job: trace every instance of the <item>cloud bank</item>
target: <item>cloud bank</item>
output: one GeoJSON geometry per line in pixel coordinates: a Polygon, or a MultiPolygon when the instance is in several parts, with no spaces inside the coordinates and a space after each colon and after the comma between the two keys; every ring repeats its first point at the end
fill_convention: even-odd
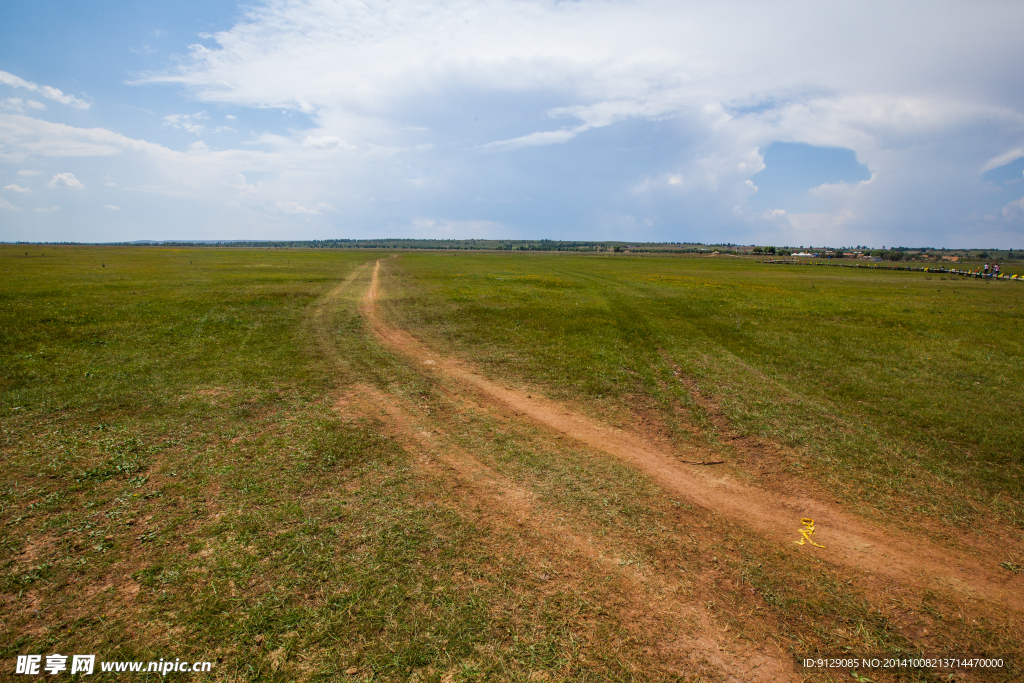
{"type": "MultiPolygon", "coordinates": [[[[1024,247],[1023,186],[985,181],[982,174],[1024,156],[1024,80],[1020,68],[1024,6],[1017,3],[856,2],[810,3],[486,0],[482,2],[273,0],[247,8],[236,25],[213,34],[163,69],[134,78],[137,88],[175,87],[205,111],[165,114],[159,125],[191,136],[180,149],[124,136],[107,128],[81,128],[43,121],[23,104],[0,116],[0,162],[21,163],[49,158],[91,160],[74,171],[90,188],[120,177],[118,193],[94,200],[97,209],[128,192],[153,197],[137,206],[161,207],[160,198],[177,197],[198,208],[181,238],[244,236],[311,237],[393,235],[499,226],[510,236],[726,241],[790,244],[978,244],[1024,247]],[[850,150],[871,177],[802,188],[800,202],[757,187],[767,148],[777,142],[850,150]],[[215,108],[232,108],[231,126],[244,131],[237,143],[219,144],[208,120],[215,108]],[[291,124],[261,130],[246,123],[248,111],[293,116],[291,124]]],[[[0,71],[0,82],[75,107],[89,107],[84,101],[0,71]]],[[[178,224],[183,208],[166,215],[178,224]]]]}
{"type": "MultiPolygon", "coordinates": [[[[62,93],[59,89],[26,81],[8,72],[0,70],[0,84],[23,89],[37,93],[43,97],[78,109],[89,109],[91,104],[72,95],[62,93]]],[[[32,108],[45,108],[41,103],[29,101],[28,105],[32,108]]]]}

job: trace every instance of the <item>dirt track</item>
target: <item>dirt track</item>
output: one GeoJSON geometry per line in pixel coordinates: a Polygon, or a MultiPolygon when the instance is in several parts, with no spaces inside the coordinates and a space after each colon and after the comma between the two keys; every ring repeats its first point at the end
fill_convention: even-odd
{"type": "Polygon", "coordinates": [[[393,397],[370,386],[359,386],[349,398],[383,410],[398,433],[419,452],[428,454],[420,463],[429,469],[439,464],[458,480],[462,508],[482,508],[487,525],[513,531],[516,536],[526,536],[536,554],[538,546],[545,546],[546,552],[564,557],[569,565],[578,565],[582,560],[617,578],[621,611],[629,612],[634,627],[649,632],[660,631],[660,650],[675,653],[668,657],[682,673],[683,661],[688,668],[710,666],[724,674],[728,683],[763,683],[800,680],[791,659],[772,642],[754,643],[734,637],[694,600],[679,597],[678,580],[670,576],[635,570],[623,561],[616,549],[581,531],[567,526],[529,490],[490,468],[472,455],[448,442],[438,449],[438,435],[428,430],[393,397]]]}
{"type": "Polygon", "coordinates": [[[784,545],[797,540],[801,517],[812,517],[818,525],[814,538],[824,549],[806,545],[800,550],[817,554],[822,560],[885,576],[903,583],[922,584],[944,592],[951,591],[1021,611],[1024,604],[1023,578],[997,573],[972,558],[966,558],[921,539],[902,537],[899,530],[874,526],[823,501],[797,495],[783,496],[747,486],[727,477],[717,477],[683,463],[676,454],[654,446],[640,435],[603,425],[556,402],[504,386],[482,376],[462,360],[441,355],[406,332],[388,325],[378,309],[380,260],[374,266],[371,283],[363,299],[362,310],[377,336],[390,348],[417,361],[427,371],[438,373],[476,394],[478,398],[618,458],[650,476],[662,488],[732,520],[784,545]]]}
{"type": "MultiPolygon", "coordinates": [[[[734,634],[680,585],[680,575],[638,570],[623,560],[622,549],[590,534],[562,523],[557,512],[544,505],[532,490],[493,470],[472,454],[450,443],[434,422],[417,416],[400,398],[365,384],[350,388],[335,407],[345,412],[354,408],[366,414],[385,414],[392,434],[418,454],[418,465],[437,479],[457,482],[447,494],[464,515],[474,509],[487,526],[521,539],[530,555],[560,556],[565,567],[588,565],[599,575],[615,577],[617,605],[613,607],[633,629],[655,639],[661,665],[669,672],[679,675],[703,671],[714,679],[721,677],[729,683],[764,683],[801,680],[790,655],[773,639],[752,641],[734,634]]],[[[326,309],[362,275],[366,267],[359,267],[315,306],[310,321],[321,349],[331,356],[329,334],[324,325],[326,309]]],[[[374,305],[378,290],[379,262],[374,269],[369,289],[363,298],[362,310],[379,334],[383,331],[374,305]]]]}

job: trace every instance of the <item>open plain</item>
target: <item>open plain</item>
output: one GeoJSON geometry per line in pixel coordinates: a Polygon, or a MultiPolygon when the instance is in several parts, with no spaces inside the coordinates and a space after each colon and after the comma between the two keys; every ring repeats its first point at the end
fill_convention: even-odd
{"type": "Polygon", "coordinates": [[[119,660],[214,659],[211,681],[634,681],[1021,680],[1024,666],[1024,284],[939,274],[773,265],[723,256],[660,256],[4,245],[0,249],[0,515],[0,657],[12,672],[15,655],[31,652],[95,652],[119,660]],[[923,655],[1002,657],[1004,669],[806,669],[805,658],[923,655]]]}

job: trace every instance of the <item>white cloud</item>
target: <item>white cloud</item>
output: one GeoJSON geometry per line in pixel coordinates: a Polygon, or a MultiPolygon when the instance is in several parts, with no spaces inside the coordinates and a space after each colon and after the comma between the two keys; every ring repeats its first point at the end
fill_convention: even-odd
{"type": "Polygon", "coordinates": [[[987,161],[980,169],[978,173],[984,173],[1012,162],[1024,156],[1024,147],[1018,147],[1009,151],[999,155],[987,161]]]}
{"type": "Polygon", "coordinates": [[[106,204],[105,203],[104,208],[115,211],[118,211],[122,210],[118,206],[110,204],[106,204]]]}
{"type": "Polygon", "coordinates": [[[84,188],[84,185],[75,177],[73,173],[68,172],[55,174],[51,180],[47,184],[47,186],[56,187],[60,185],[72,188],[84,188]]]}
{"type": "Polygon", "coordinates": [[[788,213],[782,209],[772,209],[770,210],[765,210],[762,214],[762,218],[766,220],[774,220],[785,217],[788,213]]]}
{"type": "Polygon", "coordinates": [[[8,72],[0,70],[0,84],[21,88],[37,93],[43,97],[78,109],[89,109],[91,105],[87,102],[72,95],[63,94],[59,89],[26,81],[8,72]]]}
{"type": "MultiPolygon", "coordinates": [[[[174,204],[155,211],[154,226],[177,211],[194,211],[196,206],[203,207],[202,214],[224,226],[227,220],[240,237],[250,237],[261,224],[261,217],[277,216],[275,222],[266,225],[282,225],[281,217],[301,218],[333,211],[337,202],[295,202],[293,197],[310,193],[311,188],[319,188],[326,192],[341,185],[351,184],[356,169],[339,166],[331,151],[302,146],[305,135],[296,139],[278,136],[271,139],[270,150],[211,150],[200,141],[181,153],[144,140],[133,139],[99,128],[83,129],[17,115],[0,115],[0,163],[42,157],[93,157],[106,166],[96,171],[102,176],[113,171],[133,177],[133,186],[122,189],[174,200],[174,204]],[[259,190],[239,181],[241,170],[263,175],[259,190]],[[229,222],[239,220],[236,211],[242,211],[246,220],[236,225],[229,222]]],[[[79,181],[72,175],[58,174],[50,183],[64,185],[79,181]]],[[[150,206],[158,206],[162,199],[147,200],[150,206]]],[[[36,175],[39,171],[27,170],[21,176],[36,175]]],[[[0,235],[9,236],[6,226],[0,229],[0,235]]],[[[176,228],[170,221],[163,229],[176,228]]],[[[117,187],[116,183],[108,181],[106,187],[117,187]]],[[[82,239],[95,239],[94,235],[83,235],[82,239]]]]}
{"type": "Polygon", "coordinates": [[[20,211],[20,209],[14,205],[4,198],[0,197],[0,209],[12,211],[20,211]]]}
{"type": "Polygon", "coordinates": [[[351,150],[356,148],[354,146],[347,143],[339,137],[333,136],[315,137],[307,136],[302,146],[320,149],[331,149],[338,148],[351,150]]]}
{"type": "Polygon", "coordinates": [[[14,114],[0,114],[0,161],[17,162],[35,156],[60,157],[84,157],[116,155],[128,148],[138,149],[149,143],[140,142],[100,128],[85,129],[14,114]]]}
{"type": "Polygon", "coordinates": [[[205,112],[199,112],[194,114],[177,114],[165,116],[164,121],[166,125],[176,129],[180,129],[196,135],[201,134],[205,126],[196,122],[209,119],[205,112]]]}
{"type": "Polygon", "coordinates": [[[335,207],[328,203],[319,203],[314,206],[305,205],[294,201],[276,202],[276,207],[283,213],[287,214],[308,215],[320,215],[325,211],[334,211],[335,207]]]}
{"type": "Polygon", "coordinates": [[[26,113],[29,109],[36,110],[46,109],[46,105],[34,100],[25,100],[13,97],[0,100],[0,109],[22,113],[26,113]]]}
{"type": "Polygon", "coordinates": [[[791,244],[835,244],[841,240],[843,235],[847,233],[851,222],[855,221],[859,217],[850,211],[841,211],[833,214],[807,213],[787,213],[785,217],[791,227],[787,242],[791,244]]]}
{"type": "Polygon", "coordinates": [[[923,89],[948,83],[950,79],[992,81],[1006,70],[965,70],[949,75],[940,66],[922,71],[921,66],[943,56],[941,41],[929,42],[932,37],[955,26],[974,49],[964,56],[973,67],[1010,48],[1019,9],[989,5],[975,11],[951,6],[922,18],[913,3],[894,11],[881,26],[871,2],[817,7],[770,7],[752,3],[720,2],[715,8],[647,1],[628,3],[559,3],[492,1],[481,4],[418,1],[339,3],[323,0],[290,0],[253,7],[236,27],[210,36],[219,44],[215,48],[193,45],[190,58],[174,71],[150,76],[148,80],[185,84],[204,100],[314,112],[362,106],[384,114],[410,94],[428,92],[446,80],[519,93],[538,87],[570,93],[587,102],[551,109],[551,115],[575,117],[594,127],[636,116],[654,116],[681,109],[681,105],[760,100],[810,89],[822,92],[830,86],[863,90],[866,83],[884,93],[916,82],[923,89]],[[872,37],[877,48],[860,60],[847,59],[872,37]],[[876,39],[900,35],[916,24],[915,40],[884,41],[876,39]]]}
{"type": "Polygon", "coordinates": [[[564,143],[572,139],[585,128],[581,127],[576,129],[566,129],[555,131],[547,131],[537,132],[511,139],[492,142],[481,145],[481,149],[494,150],[511,150],[520,148],[564,143]]]}
{"type": "MultiPolygon", "coordinates": [[[[470,98],[507,97],[517,117],[532,94],[550,93],[569,104],[535,112],[549,118],[576,119],[579,123],[554,130],[520,130],[506,137],[475,142],[474,147],[498,151],[557,144],[625,120],[674,117],[694,122],[693,135],[706,137],[713,147],[675,176],[686,177],[686,187],[720,188],[749,180],[761,158],[743,174],[731,168],[776,139],[852,147],[875,169],[888,147],[902,146],[993,115],[1013,126],[1022,121],[1016,107],[1006,101],[1008,68],[991,68],[1001,55],[1015,53],[1017,10],[989,4],[977,11],[953,7],[921,17],[917,10],[902,6],[883,25],[873,19],[877,6],[848,5],[772,7],[748,3],[720,3],[713,8],[681,3],[558,3],[489,1],[484,6],[434,2],[344,3],[292,0],[256,6],[232,29],[213,35],[216,47],[193,46],[191,57],[172,72],[151,75],[148,80],[184,84],[200,100],[264,108],[280,108],[309,112],[325,132],[306,136],[309,141],[344,140],[357,148],[369,144],[391,148],[404,131],[427,128],[408,114],[427,106],[452,115],[470,98]],[[942,36],[952,26],[971,46],[952,74],[942,36]],[[865,43],[878,46],[862,59],[849,60],[865,43]],[[914,40],[885,40],[906,34],[912,25],[914,40]],[[445,109],[444,98],[454,95],[459,106],[445,109]]],[[[444,125],[428,127],[444,136],[444,125]]]]}
{"type": "Polygon", "coordinates": [[[36,212],[43,213],[60,211],[60,206],[54,205],[48,208],[35,208],[34,211],[36,212]]]}
{"type": "Polygon", "coordinates": [[[1004,206],[1001,212],[1004,218],[1013,219],[1024,217],[1024,196],[1022,198],[1011,202],[1004,206]]]}
{"type": "Polygon", "coordinates": [[[4,191],[11,191],[19,193],[30,193],[33,191],[28,188],[22,187],[16,184],[10,184],[3,187],[4,191]]]}
{"type": "Polygon", "coordinates": [[[127,191],[181,198],[184,199],[197,199],[195,192],[186,191],[169,187],[157,185],[141,185],[139,186],[123,188],[127,191]]]}

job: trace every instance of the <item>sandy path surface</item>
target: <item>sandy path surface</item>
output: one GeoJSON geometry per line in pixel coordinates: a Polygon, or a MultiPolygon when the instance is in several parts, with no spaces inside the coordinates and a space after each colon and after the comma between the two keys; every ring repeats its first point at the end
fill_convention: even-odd
{"type": "Polygon", "coordinates": [[[367,385],[355,388],[346,401],[360,401],[371,409],[383,410],[391,426],[421,455],[420,465],[432,470],[439,464],[448,471],[442,474],[459,480],[463,507],[482,509],[487,525],[512,531],[515,535],[527,537],[537,552],[537,544],[547,546],[547,552],[563,556],[567,566],[577,565],[581,557],[604,573],[618,577],[618,610],[632,614],[633,627],[659,632],[659,650],[672,671],[678,674],[709,665],[723,675],[726,683],[764,683],[801,680],[791,657],[771,640],[756,643],[734,637],[697,600],[681,595],[679,577],[637,570],[623,561],[620,551],[597,538],[566,525],[529,490],[489,467],[471,454],[445,440],[431,424],[423,422],[407,410],[397,398],[367,385]]]}
{"type": "Polygon", "coordinates": [[[595,449],[611,454],[652,477],[663,489],[754,530],[768,538],[787,545],[799,539],[800,518],[813,518],[817,527],[813,539],[826,548],[805,545],[800,550],[813,553],[823,560],[915,584],[921,583],[944,591],[954,591],[967,597],[989,600],[1020,612],[1024,603],[1024,578],[1007,574],[919,538],[903,538],[900,529],[889,529],[870,524],[826,502],[798,494],[780,495],[745,485],[726,476],[715,476],[682,462],[676,454],[626,430],[609,427],[546,398],[510,388],[483,376],[462,360],[439,354],[403,330],[388,325],[377,306],[381,265],[379,260],[374,267],[371,283],[363,299],[362,310],[376,335],[389,347],[454,382],[473,390],[479,397],[595,449]]]}

